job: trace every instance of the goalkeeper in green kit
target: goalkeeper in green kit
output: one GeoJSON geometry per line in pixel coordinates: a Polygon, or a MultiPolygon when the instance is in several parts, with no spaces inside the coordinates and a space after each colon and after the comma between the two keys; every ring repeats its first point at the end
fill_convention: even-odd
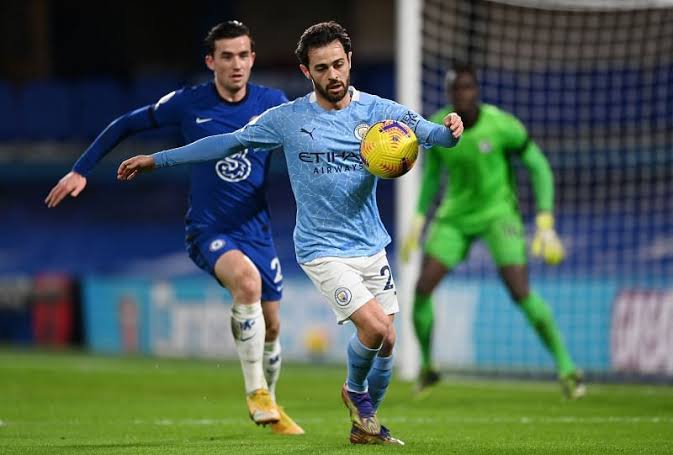
{"type": "Polygon", "coordinates": [[[447,74],[446,87],[454,106],[446,106],[431,118],[439,124],[449,112],[456,111],[463,119],[465,130],[460,142],[450,150],[434,147],[425,153],[424,175],[416,216],[403,244],[401,258],[405,263],[418,245],[425,222],[425,215],[438,191],[443,172],[449,175],[449,185],[428,229],[420,275],[416,284],[413,312],[414,327],[421,349],[421,372],[418,385],[421,390],[439,381],[439,373],[432,367],[431,348],[433,321],[432,293],[444,276],[466,258],[472,244],[478,237],[485,242],[510,295],[555,361],[563,391],[568,398],[580,398],[586,391],[581,374],[576,368],[565,346],[548,304],[529,287],[524,226],[518,207],[510,161],[516,158],[524,164],[531,176],[538,213],[536,219],[537,230],[532,245],[532,253],[543,258],[548,264],[557,264],[564,259],[564,249],[554,229],[553,206],[553,177],[548,162],[536,144],[528,137],[526,129],[516,118],[494,106],[480,103],[476,71],[470,66],[459,66],[447,74]]]}

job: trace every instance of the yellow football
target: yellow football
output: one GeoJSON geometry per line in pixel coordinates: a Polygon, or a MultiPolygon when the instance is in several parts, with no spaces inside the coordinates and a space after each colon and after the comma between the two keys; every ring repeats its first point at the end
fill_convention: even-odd
{"type": "Polygon", "coordinates": [[[392,120],[384,120],[374,124],[370,127],[362,140],[360,148],[360,157],[365,168],[374,175],[386,179],[400,177],[409,171],[416,161],[418,154],[418,141],[413,131],[404,123],[392,120]]]}

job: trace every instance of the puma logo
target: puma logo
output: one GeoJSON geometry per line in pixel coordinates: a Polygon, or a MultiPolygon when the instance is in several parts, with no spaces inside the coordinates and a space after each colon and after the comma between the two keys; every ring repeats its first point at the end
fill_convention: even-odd
{"type": "Polygon", "coordinates": [[[307,134],[311,137],[312,140],[314,140],[314,138],[312,134],[315,129],[317,128],[314,128],[310,131],[304,128],[302,128],[301,127],[300,132],[307,134]]]}

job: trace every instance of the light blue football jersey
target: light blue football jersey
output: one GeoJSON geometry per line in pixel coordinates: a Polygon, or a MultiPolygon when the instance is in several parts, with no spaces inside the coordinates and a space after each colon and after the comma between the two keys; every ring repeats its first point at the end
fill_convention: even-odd
{"type": "Polygon", "coordinates": [[[431,146],[430,137],[447,136],[445,127],[428,121],[406,107],[395,102],[350,88],[351,103],[342,110],[326,110],[317,103],[313,92],[294,101],[269,109],[250,123],[232,134],[240,144],[233,145],[229,134],[201,141],[201,149],[211,149],[200,156],[196,147],[156,153],[157,167],[212,158],[213,148],[218,148],[221,155],[228,155],[241,148],[256,149],[268,149],[282,146],[297,207],[294,243],[298,263],[305,263],[319,257],[356,257],[373,255],[389,244],[391,239],[380,218],[376,200],[377,179],[363,167],[359,154],[360,143],[369,126],[379,121],[388,119],[404,122],[414,131],[420,144],[427,147],[431,146]]]}
{"type": "Polygon", "coordinates": [[[327,111],[317,103],[314,93],[269,110],[247,126],[235,133],[238,140],[247,147],[282,144],[297,208],[294,240],[298,262],[303,263],[319,257],[352,257],[373,255],[389,244],[391,239],[380,218],[376,200],[377,179],[363,167],[359,154],[360,143],[369,126],[381,120],[390,119],[404,122],[414,130],[420,143],[427,143],[428,136],[434,127],[415,113],[395,102],[351,89],[351,103],[344,109],[327,111]]]}

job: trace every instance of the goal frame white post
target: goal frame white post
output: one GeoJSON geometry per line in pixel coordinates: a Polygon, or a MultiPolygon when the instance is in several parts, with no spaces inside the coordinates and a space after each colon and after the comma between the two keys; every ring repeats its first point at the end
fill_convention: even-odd
{"type": "MultiPolygon", "coordinates": [[[[395,182],[395,220],[396,226],[395,237],[396,265],[396,281],[400,312],[397,360],[398,377],[404,380],[411,380],[416,376],[418,368],[418,347],[413,333],[412,318],[412,309],[415,283],[420,265],[420,255],[415,253],[408,263],[403,264],[399,257],[399,253],[406,232],[414,215],[421,181],[422,155],[419,155],[419,161],[409,173],[395,182]]],[[[422,0],[396,0],[396,52],[395,56],[396,86],[396,97],[398,102],[420,113],[422,105],[421,85],[422,81],[422,0]]]]}

